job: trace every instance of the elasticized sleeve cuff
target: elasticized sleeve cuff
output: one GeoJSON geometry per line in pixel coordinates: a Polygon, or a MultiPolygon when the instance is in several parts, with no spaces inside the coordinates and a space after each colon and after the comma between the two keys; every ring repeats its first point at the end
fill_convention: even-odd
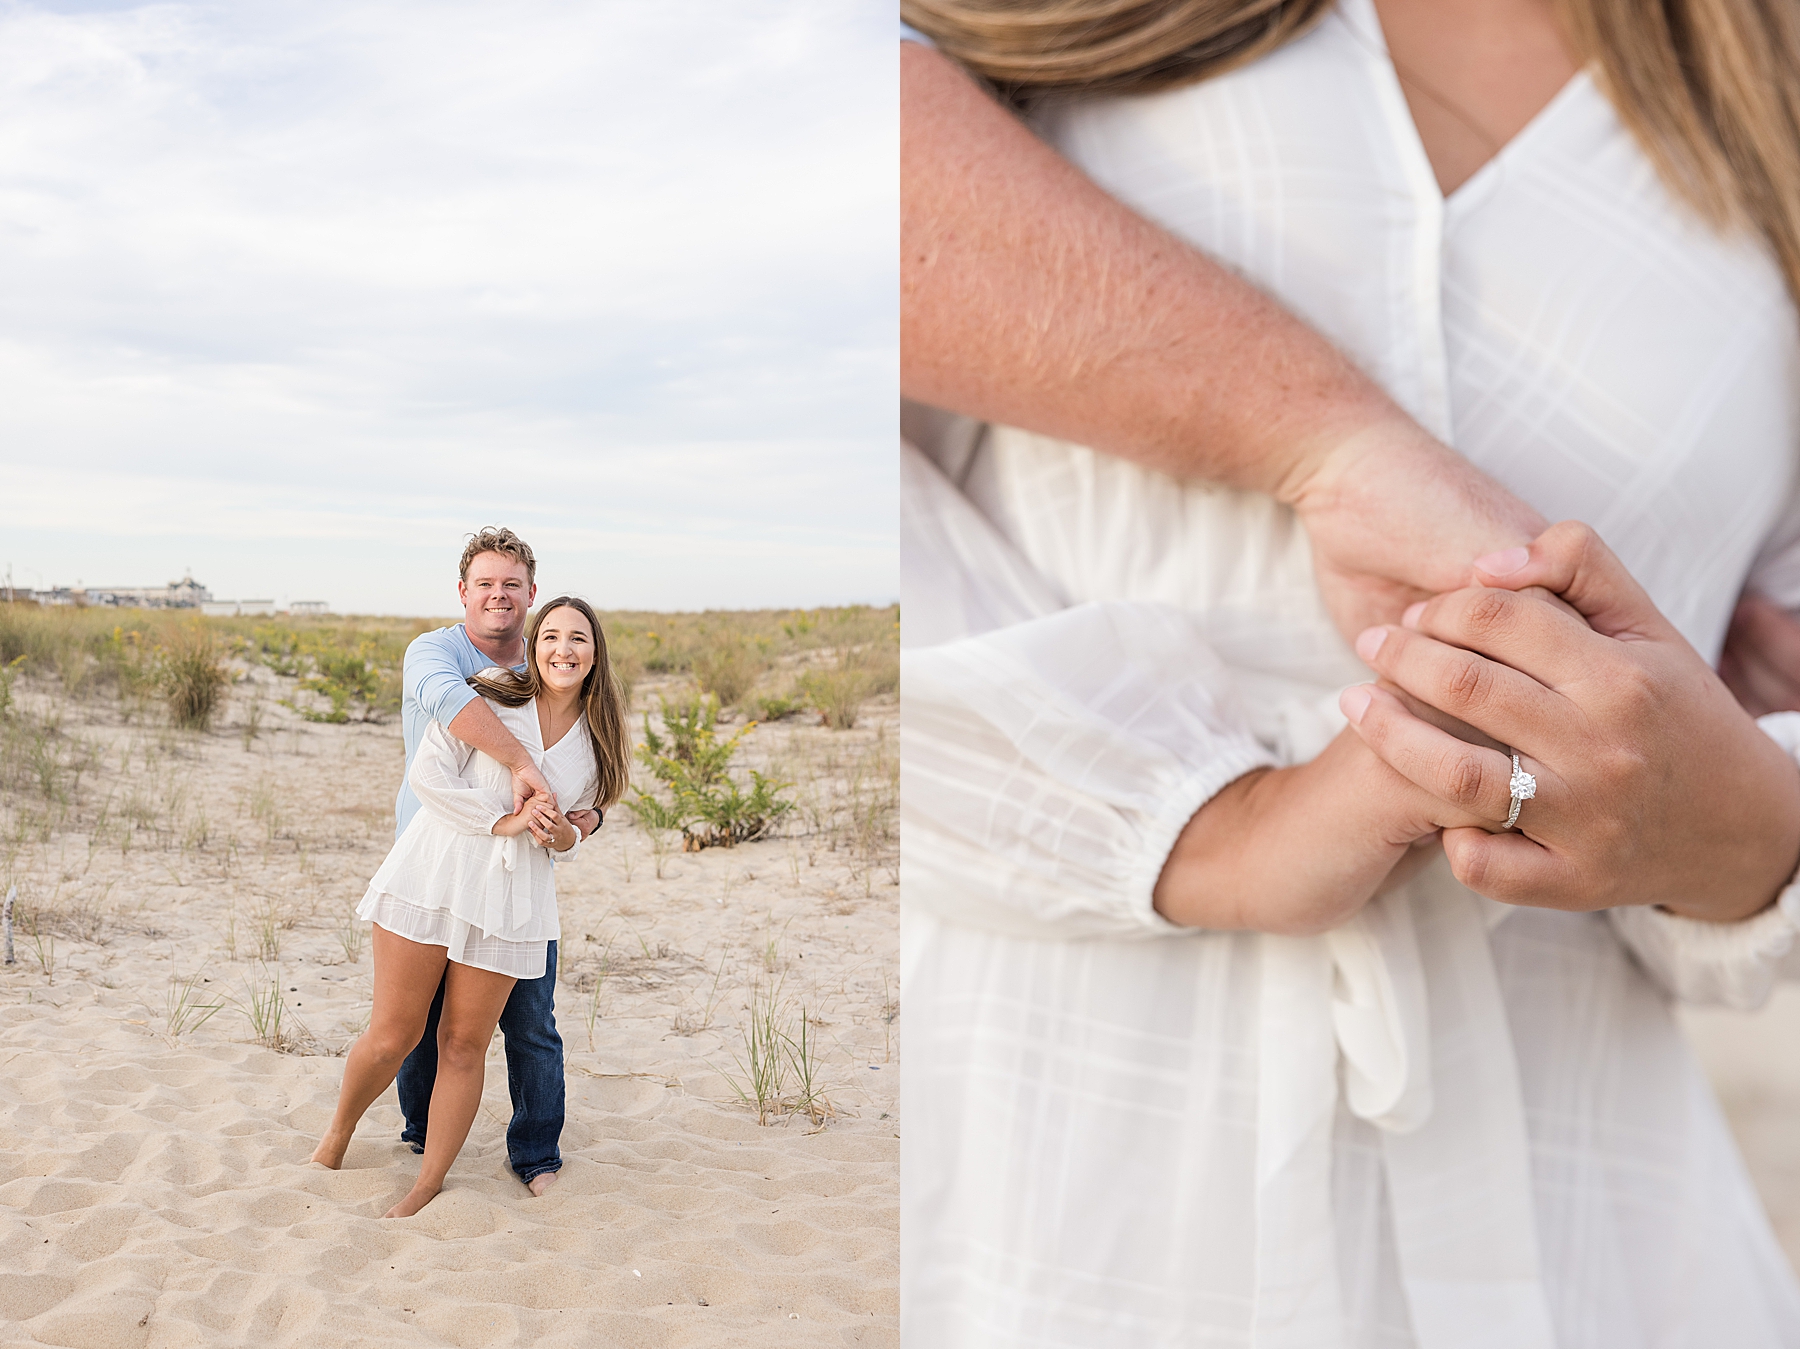
{"type": "MultiPolygon", "coordinates": [[[[1800,975],[1800,879],[1796,877],[1780,892],[1775,903],[1743,921],[1718,923],[1684,917],[1646,905],[1611,910],[1608,917],[1648,971],[1673,994],[1684,1001],[1752,1010],[1765,1003],[1778,979],[1800,975]]],[[[1800,762],[1800,713],[1777,713],[1759,719],[1759,726],[1791,756],[1800,762]]]]}
{"type": "Polygon", "coordinates": [[[1194,813],[1226,784],[1275,759],[1250,733],[1232,695],[1231,678],[1187,615],[1157,605],[1089,604],[957,642],[902,652],[906,706],[901,728],[903,884],[907,902],[960,924],[1036,938],[1162,936],[1182,932],[1153,909],[1153,889],[1177,837],[1194,813]]]}
{"type": "Polygon", "coordinates": [[[1137,853],[1123,893],[1128,914],[1134,915],[1147,932],[1172,934],[1188,931],[1154,912],[1154,888],[1183,829],[1200,809],[1230,783],[1257,769],[1276,766],[1272,755],[1251,740],[1237,745],[1224,747],[1218,757],[1202,765],[1168,799],[1165,805],[1145,827],[1141,850],[1137,853]]]}
{"type": "Polygon", "coordinates": [[[1682,1001],[1754,1010],[1764,1003],[1796,953],[1795,937],[1800,933],[1800,885],[1790,884],[1770,907],[1740,922],[1717,923],[1689,918],[1646,905],[1610,911],[1613,924],[1653,976],[1682,1001]]]}

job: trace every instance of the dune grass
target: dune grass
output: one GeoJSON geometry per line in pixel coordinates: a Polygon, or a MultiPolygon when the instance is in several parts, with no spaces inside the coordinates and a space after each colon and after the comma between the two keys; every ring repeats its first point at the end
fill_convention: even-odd
{"type": "MultiPolygon", "coordinates": [[[[161,700],[175,724],[205,729],[224,689],[248,667],[259,664],[293,685],[285,701],[312,720],[382,720],[398,711],[403,652],[413,637],[454,620],[367,616],[199,618],[190,611],[55,607],[0,602],[0,708],[10,699],[15,678],[56,685],[70,698],[114,695],[130,710],[144,710],[161,700]]],[[[646,676],[685,675],[729,709],[762,692],[783,716],[800,709],[804,690],[831,725],[853,725],[855,701],[895,687],[890,654],[897,648],[898,606],[687,613],[600,612],[616,672],[629,688],[646,676]]]]}

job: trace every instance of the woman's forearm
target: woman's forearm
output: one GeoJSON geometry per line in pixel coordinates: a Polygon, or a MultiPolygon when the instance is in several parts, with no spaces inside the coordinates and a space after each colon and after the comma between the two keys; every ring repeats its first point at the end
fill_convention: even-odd
{"type": "Polygon", "coordinates": [[[1213,930],[1248,930],[1300,936],[1324,931],[1348,919],[1384,885],[1416,840],[1431,838],[1435,825],[1417,814],[1418,797],[1350,735],[1341,735],[1313,761],[1295,767],[1254,772],[1228,785],[1196,812],[1177,839],[1153,891],[1156,910],[1176,924],[1213,930]]]}
{"type": "Polygon", "coordinates": [[[902,388],[909,398],[1072,440],[1181,476],[1202,478],[1294,500],[1314,468],[1332,449],[1378,426],[1427,441],[1428,437],[1332,345],[1255,288],[1110,197],[1032,134],[937,51],[902,43],[902,388]]]}

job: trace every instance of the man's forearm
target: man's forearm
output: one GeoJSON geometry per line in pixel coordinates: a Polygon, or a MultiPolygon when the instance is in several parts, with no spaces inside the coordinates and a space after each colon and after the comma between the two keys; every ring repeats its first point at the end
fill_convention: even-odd
{"type": "Polygon", "coordinates": [[[1317,460],[1358,433],[1380,425],[1411,426],[1404,414],[1323,337],[1226,269],[1115,201],[1044,144],[936,51],[902,42],[902,386],[907,396],[940,407],[1077,441],[1183,477],[1197,477],[1293,499],[1317,460]]]}
{"type": "Polygon", "coordinates": [[[478,698],[468,704],[451,720],[446,729],[460,741],[486,754],[510,770],[516,771],[533,765],[530,755],[513,734],[504,726],[485,700],[478,698]]]}

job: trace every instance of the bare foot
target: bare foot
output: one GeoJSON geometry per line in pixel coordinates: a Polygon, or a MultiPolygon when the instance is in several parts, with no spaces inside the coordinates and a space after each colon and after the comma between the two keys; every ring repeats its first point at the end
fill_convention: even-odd
{"type": "Polygon", "coordinates": [[[528,1189],[535,1196],[540,1197],[560,1178],[560,1170],[541,1173],[529,1182],[528,1189]]]}
{"type": "Polygon", "coordinates": [[[340,1136],[328,1132],[316,1148],[310,1160],[334,1170],[340,1169],[350,1138],[348,1134],[340,1136]]]}
{"type": "Polygon", "coordinates": [[[403,1199],[384,1214],[386,1218],[411,1217],[421,1210],[439,1193],[438,1189],[422,1189],[415,1186],[403,1199]]]}

